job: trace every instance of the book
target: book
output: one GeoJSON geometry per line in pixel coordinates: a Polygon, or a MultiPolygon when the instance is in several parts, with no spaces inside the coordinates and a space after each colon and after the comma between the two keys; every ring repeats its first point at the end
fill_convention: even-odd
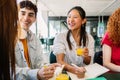
{"type": "Polygon", "coordinates": [[[85,76],[84,78],[78,78],[75,74],[68,72],[67,72],[71,79],[74,80],[84,80],[88,79],[95,78],[109,71],[109,69],[107,69],[107,68],[96,63],[92,64],[85,66],[86,71],[85,76]]]}

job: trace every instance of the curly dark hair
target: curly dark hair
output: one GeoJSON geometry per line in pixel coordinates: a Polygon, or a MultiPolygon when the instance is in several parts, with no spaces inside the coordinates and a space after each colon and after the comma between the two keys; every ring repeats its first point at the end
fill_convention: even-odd
{"type": "Polygon", "coordinates": [[[109,39],[113,42],[114,45],[120,46],[120,8],[118,8],[109,18],[107,25],[107,30],[109,35],[109,39]]]}
{"type": "Polygon", "coordinates": [[[21,1],[19,5],[21,9],[22,8],[26,8],[32,10],[34,10],[35,14],[36,17],[37,13],[37,10],[38,12],[37,6],[30,1],[26,0],[27,1],[21,1]]]}

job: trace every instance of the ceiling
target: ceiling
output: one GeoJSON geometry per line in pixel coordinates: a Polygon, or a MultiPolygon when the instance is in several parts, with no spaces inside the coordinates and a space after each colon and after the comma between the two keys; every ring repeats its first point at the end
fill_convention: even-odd
{"type": "Polygon", "coordinates": [[[83,8],[86,12],[87,16],[94,16],[107,15],[111,15],[112,12],[119,7],[120,7],[120,0],[31,0],[33,1],[37,1],[37,4],[39,4],[39,7],[37,8],[41,8],[39,9],[43,11],[47,11],[49,12],[49,16],[66,16],[68,11],[73,7],[76,6],[80,5],[79,6],[83,7],[83,8]]]}

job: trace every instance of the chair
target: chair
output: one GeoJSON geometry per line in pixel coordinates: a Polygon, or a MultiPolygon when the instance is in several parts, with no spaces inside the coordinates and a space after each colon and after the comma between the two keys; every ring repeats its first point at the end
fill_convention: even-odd
{"type": "Polygon", "coordinates": [[[41,38],[40,41],[42,43],[43,47],[43,49],[46,49],[47,47],[46,41],[47,42],[46,38],[41,38]]]}
{"type": "Polygon", "coordinates": [[[50,51],[50,46],[53,45],[54,39],[55,38],[48,38],[46,43],[47,47],[47,50],[50,51]]]}
{"type": "Polygon", "coordinates": [[[52,52],[51,50],[50,56],[49,60],[50,58],[50,63],[56,63],[57,62],[56,57],[53,53],[53,50],[52,52]]]}
{"type": "Polygon", "coordinates": [[[41,38],[40,40],[42,44],[46,44],[46,39],[45,38],[41,38]]]}
{"type": "Polygon", "coordinates": [[[93,61],[95,63],[99,63],[97,64],[103,65],[103,55],[102,51],[97,52],[95,53],[93,61]]]}
{"type": "Polygon", "coordinates": [[[47,41],[47,45],[53,45],[54,38],[48,38],[47,41]]]}

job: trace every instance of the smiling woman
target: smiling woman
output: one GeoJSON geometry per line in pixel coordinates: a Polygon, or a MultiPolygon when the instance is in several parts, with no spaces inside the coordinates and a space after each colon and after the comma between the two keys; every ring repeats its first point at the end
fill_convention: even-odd
{"type": "Polygon", "coordinates": [[[92,36],[86,32],[86,14],[83,8],[79,6],[76,6],[74,7],[68,12],[67,19],[67,25],[69,29],[68,30],[68,31],[60,33],[57,35],[56,36],[54,42],[53,48],[53,52],[56,56],[57,62],[65,65],[65,70],[66,70],[73,73],[77,75],[77,77],[81,78],[85,76],[81,76],[81,74],[85,72],[85,71],[84,67],[80,67],[86,65],[87,65],[91,63],[92,63],[93,56],[94,52],[94,40],[92,36]],[[76,68],[76,67],[71,66],[71,63],[73,63],[77,65],[78,66],[80,66],[76,68]],[[75,50],[79,48],[78,47],[81,48],[83,48],[82,51],[81,50],[77,51],[75,50]],[[82,55],[77,55],[77,53],[75,52],[82,52],[82,55]]]}

